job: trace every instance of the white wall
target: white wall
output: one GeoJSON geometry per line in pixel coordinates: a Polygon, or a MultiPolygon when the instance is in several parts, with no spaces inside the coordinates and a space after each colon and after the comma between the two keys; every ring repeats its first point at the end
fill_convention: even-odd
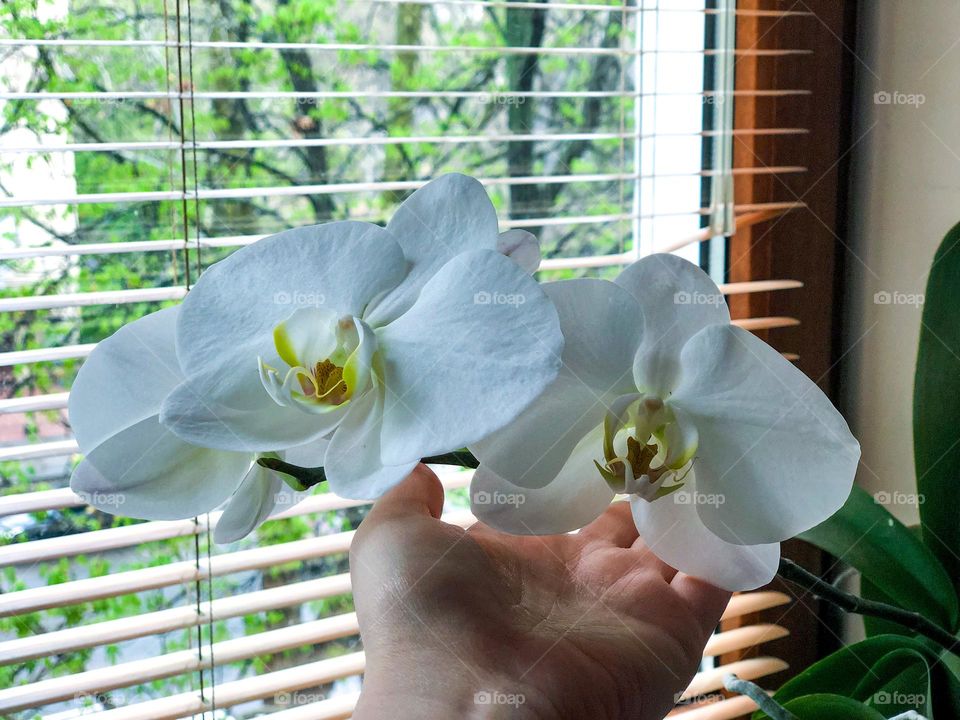
{"type": "MultiPolygon", "coordinates": [[[[920,323],[920,306],[909,296],[923,293],[929,266],[940,239],[960,218],[960,3],[955,0],[863,0],[860,11],[857,56],[858,82],[853,140],[858,142],[852,156],[852,189],[846,274],[847,320],[845,324],[842,401],[854,431],[863,445],[863,465],[858,481],[870,491],[914,491],[911,419],[912,380],[920,323]]],[[[917,522],[916,506],[900,495],[889,508],[904,521],[917,522]]]]}

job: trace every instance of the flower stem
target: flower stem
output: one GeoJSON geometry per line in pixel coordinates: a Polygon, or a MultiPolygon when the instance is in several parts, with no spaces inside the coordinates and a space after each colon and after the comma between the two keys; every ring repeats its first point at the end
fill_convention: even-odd
{"type": "Polygon", "coordinates": [[[947,630],[918,613],[895,606],[862,598],[841,590],[786,558],[781,558],[778,573],[780,577],[803,588],[815,596],[832,604],[847,612],[879,618],[898,623],[934,641],[950,652],[958,655],[957,646],[960,640],[947,630]]]}
{"type": "Polygon", "coordinates": [[[797,720],[796,716],[770,697],[764,690],[754,683],[739,678],[731,673],[723,677],[724,687],[728,690],[746,696],[753,700],[764,713],[774,720],[797,720]]]}
{"type": "MultiPolygon", "coordinates": [[[[295,490],[305,490],[326,481],[326,477],[323,467],[306,468],[289,463],[275,457],[264,456],[257,459],[257,463],[265,468],[288,475],[295,480],[295,490]]],[[[453,465],[472,469],[478,467],[479,461],[467,449],[432,456],[422,458],[422,463],[453,465]]]]}

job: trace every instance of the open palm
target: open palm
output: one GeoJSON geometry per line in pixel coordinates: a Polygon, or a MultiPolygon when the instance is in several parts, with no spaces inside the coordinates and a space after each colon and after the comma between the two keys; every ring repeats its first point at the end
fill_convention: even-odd
{"type": "Polygon", "coordinates": [[[524,537],[503,534],[479,523],[466,530],[438,520],[443,503],[443,488],[432,472],[422,465],[402,484],[377,503],[359,530],[351,553],[355,600],[367,657],[367,680],[355,718],[493,718],[660,719],[666,714],[697,668],[704,645],[730,594],[676,571],[660,561],[640,543],[627,503],[615,503],[596,521],[575,535],[524,537]]]}

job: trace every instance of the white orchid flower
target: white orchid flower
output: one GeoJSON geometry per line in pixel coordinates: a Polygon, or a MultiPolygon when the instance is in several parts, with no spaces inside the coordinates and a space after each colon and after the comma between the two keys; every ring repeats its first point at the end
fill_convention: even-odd
{"type": "Polygon", "coordinates": [[[773,349],[748,332],[732,325],[720,290],[701,269],[673,255],[653,255],[629,266],[614,282],[586,279],[559,282],[543,286],[558,310],[566,339],[561,372],[542,397],[508,426],[470,447],[481,462],[470,489],[473,511],[484,522],[511,533],[547,534],[574,531],[596,518],[617,494],[628,494],[639,533],[649,548],[669,565],[733,591],[765,585],[778,570],[779,543],[819,523],[838,510],[850,492],[860,451],[844,420],[817,386],[773,349]]]}
{"type": "MultiPolygon", "coordinates": [[[[175,326],[179,308],[167,308],[128,324],[96,347],[81,368],[70,395],[69,416],[72,428],[85,457],[71,475],[71,488],[88,503],[110,513],[151,520],[181,519],[207,512],[227,502],[214,531],[216,542],[225,543],[242,538],[267,518],[276,508],[287,509],[307,495],[292,491],[277,474],[254,463],[254,453],[207,449],[186,443],[162,426],[159,420],[161,402],[169,392],[183,381],[174,348],[175,326]]],[[[284,451],[282,458],[292,463],[313,465],[322,460],[326,443],[321,440],[284,451]]]]}
{"type": "Polygon", "coordinates": [[[176,329],[177,358],[186,378],[163,401],[160,420],[165,428],[191,444],[228,451],[276,453],[327,436],[330,444],[321,462],[332,490],[345,498],[374,499],[405,477],[422,457],[453,451],[475,442],[512,421],[557,376],[563,342],[555,309],[537,283],[504,252],[535,268],[536,245],[529,233],[512,231],[500,235],[495,211],[480,182],[461,175],[446,175],[422,187],[402,204],[386,228],[360,222],[338,222],[288,231],[243,248],[204,272],[181,306],[176,329]]]}

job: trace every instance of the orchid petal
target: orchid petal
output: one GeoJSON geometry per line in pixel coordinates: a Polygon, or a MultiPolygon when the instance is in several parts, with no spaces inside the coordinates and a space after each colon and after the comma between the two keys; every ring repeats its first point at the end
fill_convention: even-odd
{"type": "Polygon", "coordinates": [[[525,271],[532,274],[538,270],[541,260],[541,251],[540,244],[536,236],[529,232],[521,229],[512,229],[499,234],[496,247],[497,251],[509,257],[525,271]]]}
{"type": "Polygon", "coordinates": [[[701,331],[688,342],[681,355],[683,381],[669,401],[696,426],[700,439],[694,463],[702,490],[726,497],[722,505],[697,507],[702,520],[713,533],[728,542],[747,545],[782,541],[821,523],[842,506],[851,489],[860,454],[859,446],[841,415],[816,385],[774,349],[743,329],[732,326],[713,326],[701,331]]]}
{"type": "Polygon", "coordinates": [[[387,225],[387,229],[400,245],[411,267],[403,282],[385,296],[364,316],[364,320],[376,327],[388,324],[412,307],[422,289],[431,277],[452,258],[463,252],[482,249],[496,249],[498,240],[498,223],[495,210],[482,185],[476,179],[460,174],[447,174],[433,180],[416,191],[401,204],[387,225]]]}
{"type": "Polygon", "coordinates": [[[523,488],[510,483],[482,464],[475,472],[470,488],[471,510],[479,520],[496,529],[518,535],[539,535],[564,533],[579,529],[597,518],[612,501],[614,494],[594,466],[602,440],[602,430],[599,426],[581,439],[554,480],[541,488],[523,488]]]}
{"type": "Polygon", "coordinates": [[[563,365],[557,378],[534,402],[506,427],[471,446],[472,452],[493,472],[517,486],[536,488],[544,486],[558,473],[581,438],[601,422],[608,408],[618,395],[629,392],[633,387],[631,371],[633,357],[642,337],[642,321],[637,303],[628,293],[611,282],[590,278],[544,284],[542,288],[557,308],[562,333],[566,339],[562,354],[563,365]]]}
{"type": "Polygon", "coordinates": [[[324,462],[325,472],[330,489],[339,496],[352,499],[374,499],[386,492],[410,474],[419,460],[397,465],[384,465],[381,461],[381,432],[383,401],[382,390],[376,389],[357,399],[354,407],[331,438],[324,462]]]}
{"type": "Polygon", "coordinates": [[[644,318],[644,343],[637,352],[634,367],[635,384],[641,391],[659,394],[664,398],[674,388],[679,370],[679,355],[686,341],[700,330],[712,324],[729,324],[729,313],[721,292],[707,274],[698,267],[675,255],[655,254],[637,261],[625,269],[614,282],[630,292],[640,303],[644,318]]]}
{"type": "Polygon", "coordinates": [[[254,464],[230,499],[214,529],[214,542],[221,544],[230,543],[242,539],[262,523],[272,512],[276,504],[276,497],[284,483],[275,473],[258,465],[254,464]]]}
{"type": "Polygon", "coordinates": [[[490,249],[463,253],[439,270],[424,286],[415,305],[396,321],[377,331],[384,357],[384,381],[387,393],[383,422],[382,459],[386,465],[403,465],[425,456],[446,452],[474,443],[508,424],[538,396],[558,375],[563,340],[555,308],[538,284],[509,259],[490,249]]]}
{"type": "MultiPolygon", "coordinates": [[[[296,307],[324,308],[340,315],[361,315],[371,300],[398,285],[407,271],[402,250],[387,231],[371,224],[352,222],[337,222],[287,231],[242,248],[205,271],[181,305],[176,338],[178,359],[187,377],[217,377],[217,382],[205,385],[212,401],[236,408],[228,399],[244,393],[238,387],[251,385],[251,372],[255,378],[257,358],[263,358],[272,366],[277,355],[272,332],[277,325],[288,320],[296,307]]],[[[274,404],[266,392],[257,397],[259,404],[274,404]]]]}
{"type": "Polygon", "coordinates": [[[151,520],[183,519],[211,510],[228,498],[241,481],[251,463],[251,454],[214,451],[185,443],[161,426],[156,416],[151,416],[123,430],[94,448],[73,472],[70,487],[92,505],[110,513],[151,520]]]}
{"type": "Polygon", "coordinates": [[[699,519],[694,503],[686,501],[692,494],[680,491],[651,502],[631,497],[630,504],[640,536],[650,551],[670,566],[684,573],[695,576],[728,591],[750,590],[768,584],[777,573],[780,551],[778,543],[753,545],[731,544],[715,536],[699,519]]]}
{"type": "Polygon", "coordinates": [[[302,366],[310,366],[329,357],[337,347],[337,338],[335,330],[338,317],[336,312],[328,308],[312,307],[302,307],[297,309],[288,318],[274,327],[273,334],[276,350],[282,360],[291,367],[302,366]]]}
{"type": "Polygon", "coordinates": [[[100,342],[84,362],[73,385],[69,399],[69,416],[72,430],[82,451],[89,452],[112,436],[141,421],[157,414],[164,397],[181,382],[182,376],[176,356],[174,342],[178,308],[172,307],[150,314],[123,327],[110,337],[100,342]]]}
{"type": "Polygon", "coordinates": [[[218,449],[253,452],[276,451],[305,443],[330,433],[341,421],[349,409],[350,401],[321,414],[310,414],[296,408],[278,405],[256,377],[245,377],[246,384],[234,384],[226,393],[220,385],[222,376],[218,373],[190,378],[178,386],[165,398],[161,411],[161,421],[169,430],[188,442],[218,449]]]}

